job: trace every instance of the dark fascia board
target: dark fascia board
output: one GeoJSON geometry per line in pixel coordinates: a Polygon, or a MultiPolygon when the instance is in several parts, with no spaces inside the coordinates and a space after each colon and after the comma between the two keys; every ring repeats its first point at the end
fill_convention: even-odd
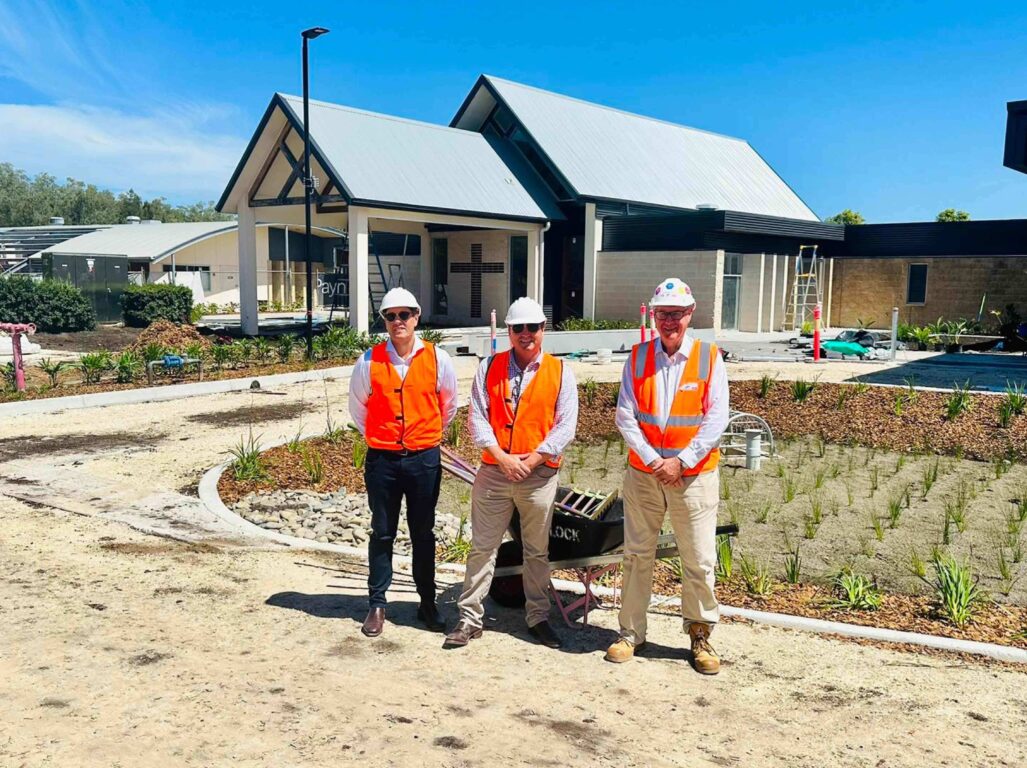
{"type": "Polygon", "coordinates": [[[575,200],[581,200],[581,195],[569,182],[559,168],[548,155],[537,140],[526,127],[515,112],[492,85],[487,76],[483,74],[480,76],[450,123],[450,127],[454,128],[470,104],[478,90],[483,87],[488,91],[497,104],[504,106],[514,118],[517,124],[531,140],[540,156],[546,161],[564,186],[573,196],[575,200]]]}
{"type": "Polygon", "coordinates": [[[1007,122],[1003,164],[1007,167],[1022,173],[1027,173],[1027,100],[1007,102],[1007,122]]]}
{"type": "MultiPolygon", "coordinates": [[[[235,169],[231,178],[215,208],[219,212],[223,212],[223,207],[226,203],[240,175],[276,108],[281,109],[286,118],[297,132],[302,136],[303,132],[302,122],[284,99],[279,93],[275,93],[271,100],[235,169]]],[[[312,152],[319,163],[330,175],[332,180],[348,201],[353,197],[335,169],[328,161],[313,137],[311,137],[311,146],[312,152]]]]}
{"type": "Polygon", "coordinates": [[[366,199],[354,199],[348,202],[352,206],[435,214],[462,216],[492,219],[500,221],[516,221],[544,223],[552,220],[544,216],[540,217],[525,216],[498,214],[494,212],[486,212],[427,206],[413,206],[391,202],[366,199]]]}

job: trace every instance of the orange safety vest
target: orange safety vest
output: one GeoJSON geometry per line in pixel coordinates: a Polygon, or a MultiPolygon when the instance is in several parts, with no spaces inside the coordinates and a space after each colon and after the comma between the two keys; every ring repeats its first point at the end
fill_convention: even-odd
{"type": "Polygon", "coordinates": [[[438,364],[434,345],[425,342],[422,350],[415,353],[404,378],[401,378],[389,359],[386,343],[375,345],[370,352],[370,377],[371,393],[368,399],[365,429],[365,439],[369,447],[382,450],[421,450],[438,446],[442,439],[442,416],[438,385],[438,364]]]}
{"type": "MultiPolygon", "coordinates": [[[[550,432],[555,422],[556,403],[562,386],[563,362],[544,352],[539,368],[513,408],[508,374],[510,351],[495,354],[489,363],[486,374],[485,387],[488,400],[488,417],[500,447],[506,452],[512,454],[523,454],[535,451],[550,432]]],[[[498,463],[488,451],[482,452],[482,462],[494,465],[498,463]]],[[[560,456],[551,461],[545,461],[548,466],[555,468],[560,466],[560,456]]]]}
{"type": "MultiPolygon", "coordinates": [[[[655,340],[633,346],[630,360],[634,393],[638,411],[637,418],[642,433],[661,458],[676,457],[691,441],[698,431],[705,413],[714,361],[719,354],[716,345],[708,342],[694,341],[670,409],[668,421],[662,430],[659,425],[659,412],[657,394],[655,356],[655,340]]],[[[683,475],[695,475],[716,469],[720,459],[719,448],[714,448],[693,467],[684,469],[683,475]]],[[[633,449],[629,454],[629,463],[635,468],[645,472],[653,472],[633,449]]]]}

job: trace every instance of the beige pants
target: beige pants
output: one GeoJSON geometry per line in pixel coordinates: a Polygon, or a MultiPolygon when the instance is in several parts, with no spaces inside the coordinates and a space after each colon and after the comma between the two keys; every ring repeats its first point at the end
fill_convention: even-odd
{"type": "Polygon", "coordinates": [[[458,605],[461,620],[481,628],[484,614],[483,603],[492,582],[498,548],[509,525],[515,506],[520,516],[521,538],[523,545],[523,578],[528,626],[533,626],[547,619],[550,607],[547,591],[550,578],[548,555],[549,534],[558,480],[557,471],[542,465],[523,481],[515,483],[507,480],[496,465],[482,464],[473,484],[471,506],[472,548],[467,560],[464,587],[458,605]]]}
{"type": "Polygon", "coordinates": [[[622,606],[619,615],[621,637],[636,645],[646,640],[647,612],[651,596],[656,543],[666,516],[670,516],[682,565],[681,609],[686,633],[691,622],[714,624],[719,620],[719,607],[714,593],[716,554],[715,533],[719,500],[719,470],[684,477],[684,486],[677,488],[665,486],[652,475],[629,466],[624,480],[623,493],[625,504],[625,535],[622,606]]]}

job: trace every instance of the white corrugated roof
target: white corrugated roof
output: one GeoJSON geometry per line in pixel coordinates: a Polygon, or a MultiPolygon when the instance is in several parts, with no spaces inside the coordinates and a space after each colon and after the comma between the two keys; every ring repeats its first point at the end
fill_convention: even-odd
{"type": "Polygon", "coordinates": [[[117,225],[80,236],[46,249],[42,252],[63,255],[109,255],[126,256],[132,259],[146,259],[151,261],[181,249],[190,244],[236,229],[237,223],[233,221],[203,222],[117,225]]]}
{"type": "MultiPolygon", "coordinates": [[[[543,220],[563,217],[549,196],[540,189],[531,189],[534,178],[522,179],[500,158],[482,134],[312,100],[310,104],[311,137],[345,185],[353,199],[364,204],[379,203],[421,209],[435,209],[493,216],[543,220]]],[[[297,116],[302,116],[302,98],[279,94],[297,116]]]]}
{"type": "Polygon", "coordinates": [[[706,203],[722,209],[807,220],[819,220],[816,215],[747,142],[606,107],[487,75],[488,81],[579,195],[690,209],[706,203]]]}

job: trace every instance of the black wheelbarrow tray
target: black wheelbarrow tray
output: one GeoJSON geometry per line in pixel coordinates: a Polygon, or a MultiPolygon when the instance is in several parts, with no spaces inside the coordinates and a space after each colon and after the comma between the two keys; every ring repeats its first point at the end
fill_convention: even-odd
{"type": "MultiPolygon", "coordinates": [[[[550,580],[549,590],[568,626],[581,626],[570,620],[570,614],[579,608],[583,609],[583,624],[587,624],[589,608],[603,605],[591,587],[596,580],[618,568],[623,559],[624,524],[623,500],[615,497],[597,520],[555,507],[549,537],[549,570],[573,571],[584,587],[584,595],[565,604],[550,580]]],[[[507,607],[519,607],[525,604],[522,577],[523,554],[520,539],[519,513],[515,510],[508,532],[511,538],[500,546],[489,594],[498,604],[507,607]]],[[[449,450],[443,447],[443,467],[460,479],[472,484],[476,470],[449,450]]],[[[657,559],[673,557],[678,554],[674,535],[659,536],[656,555],[657,559]]],[[[738,525],[717,526],[716,535],[734,535],[738,533],[738,525]]],[[[563,499],[578,490],[560,486],[556,498],[563,499]]]]}

